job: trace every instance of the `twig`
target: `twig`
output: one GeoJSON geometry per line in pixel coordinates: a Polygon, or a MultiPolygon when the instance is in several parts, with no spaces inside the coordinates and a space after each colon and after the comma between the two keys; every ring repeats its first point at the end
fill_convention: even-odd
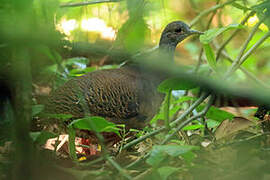
{"type": "MultiPolygon", "coordinates": [[[[203,93],[198,100],[193,103],[185,112],[181,114],[181,116],[171,123],[170,124],[171,127],[173,127],[181,121],[191,112],[200,104],[207,98],[209,94],[207,93],[203,93]]],[[[122,148],[125,149],[126,149],[142,141],[159,133],[165,130],[167,128],[163,127],[162,127],[143,136],[127,144],[122,148]]]]}
{"type": "Polygon", "coordinates": [[[199,113],[188,119],[183,122],[175,129],[173,133],[168,136],[162,141],[161,145],[165,144],[179,131],[188,124],[194,120],[203,116],[207,113],[209,109],[212,105],[214,101],[215,98],[216,97],[212,95],[205,108],[199,113]]]}
{"type": "MultiPolygon", "coordinates": [[[[201,112],[185,121],[180,124],[174,131],[175,132],[171,134],[164,139],[161,144],[162,145],[168,142],[174,135],[176,133],[182,129],[185,126],[189,123],[193,121],[195,119],[204,116],[207,112],[213,103],[214,101],[214,96],[211,96],[210,101],[209,99],[208,103],[205,108],[201,112]]],[[[130,168],[143,161],[144,160],[149,157],[151,152],[149,152],[144,156],[126,166],[125,168],[130,168]]],[[[205,98],[210,94],[206,93],[199,98],[201,99],[202,97],[205,98]]],[[[196,107],[200,104],[197,104],[198,100],[191,106],[193,106],[196,102],[197,106],[196,107]]],[[[173,122],[174,123],[176,120],[173,122]]]]}
{"type": "Polygon", "coordinates": [[[240,65],[252,54],[254,50],[258,47],[268,38],[269,38],[270,34],[270,31],[268,31],[265,35],[256,42],[248,51],[244,54],[240,60],[240,65]]]}
{"type": "Polygon", "coordinates": [[[172,90],[168,90],[170,91],[166,94],[166,99],[165,103],[166,102],[164,107],[165,121],[165,125],[168,131],[169,129],[170,131],[170,119],[169,115],[170,107],[170,102],[172,90]]]}
{"type": "MultiPolygon", "coordinates": [[[[216,55],[217,53],[216,58],[216,60],[217,62],[220,56],[222,51],[225,47],[236,35],[241,29],[236,29],[231,35],[218,49],[216,55]]],[[[255,11],[251,11],[248,15],[247,14],[243,20],[242,20],[240,24],[244,25],[246,23],[250,16],[253,16],[255,13],[255,11]]]]}
{"type": "Polygon", "coordinates": [[[195,25],[197,23],[198,23],[201,18],[205,16],[214,11],[234,2],[234,1],[238,1],[236,0],[232,0],[225,2],[226,3],[216,5],[211,7],[211,8],[208,9],[203,11],[191,21],[190,26],[191,27],[195,25]]]}
{"type": "Polygon", "coordinates": [[[106,3],[119,2],[124,0],[101,0],[99,1],[88,1],[77,3],[70,3],[60,4],[60,8],[69,7],[74,7],[85,6],[90,5],[104,3],[106,3]]]}
{"type": "MultiPolygon", "coordinates": [[[[242,56],[253,36],[254,36],[260,25],[264,20],[266,17],[266,16],[256,24],[252,30],[244,44],[239,53],[236,59],[233,63],[230,69],[226,72],[225,77],[226,77],[230,76],[233,72],[237,70],[244,61],[246,59],[242,59],[242,56]]],[[[257,48],[267,37],[264,39],[263,37],[263,41],[262,40],[261,42],[262,38],[255,44],[254,44],[252,48],[249,48],[253,50],[248,54],[249,55],[245,57],[247,58],[251,53],[251,52],[257,48]],[[259,44],[257,43],[260,42],[259,44]],[[257,44],[259,45],[256,45],[257,44]],[[253,48],[254,47],[256,48],[253,48]]],[[[269,32],[266,34],[267,35],[269,32]]]]}
{"type": "Polygon", "coordinates": [[[121,175],[128,179],[132,179],[125,171],[121,166],[117,163],[109,156],[106,157],[106,158],[112,165],[113,166],[119,171],[121,175]]]}
{"type": "MultiPolygon", "coordinates": [[[[262,86],[266,88],[270,88],[270,86],[259,79],[254,75],[247,70],[243,67],[240,66],[239,68],[242,72],[246,74],[246,76],[255,82],[259,85],[262,86]]],[[[221,50],[221,55],[224,56],[225,59],[232,63],[233,63],[233,59],[223,50],[222,52],[221,50]]],[[[215,43],[213,43],[216,48],[219,49],[217,44],[215,43]]]]}

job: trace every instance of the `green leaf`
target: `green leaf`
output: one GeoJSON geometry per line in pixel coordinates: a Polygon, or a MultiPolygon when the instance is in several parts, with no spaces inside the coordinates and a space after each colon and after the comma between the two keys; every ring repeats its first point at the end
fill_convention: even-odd
{"type": "Polygon", "coordinates": [[[204,125],[198,124],[196,125],[192,125],[186,126],[182,129],[185,130],[194,130],[199,129],[204,127],[204,125]]]}
{"type": "Polygon", "coordinates": [[[186,153],[182,155],[182,156],[186,163],[191,164],[189,163],[193,163],[191,162],[195,159],[196,155],[196,154],[190,151],[186,153]]]}
{"type": "MultiPolygon", "coordinates": [[[[143,17],[141,16],[135,16],[137,17],[132,17],[127,20],[118,31],[117,39],[120,41],[117,41],[123,43],[123,45],[128,52],[133,53],[139,52],[142,48],[145,42],[145,39],[149,36],[147,36],[150,32],[150,30],[147,25],[143,17]]],[[[137,8],[132,8],[135,9],[137,8]]]]}
{"type": "Polygon", "coordinates": [[[42,132],[30,132],[30,136],[34,142],[35,143],[41,145],[45,144],[47,140],[51,138],[55,138],[57,136],[53,133],[45,131],[40,131],[42,132]]]}
{"type": "Polygon", "coordinates": [[[37,105],[33,105],[32,108],[32,117],[33,117],[40,113],[40,111],[41,113],[44,108],[44,105],[39,104],[37,105]]]}
{"type": "Polygon", "coordinates": [[[158,87],[158,91],[164,93],[166,93],[170,91],[171,90],[187,90],[192,89],[196,87],[197,87],[197,85],[189,81],[179,78],[170,78],[168,79],[167,79],[162,82],[161,83],[158,87]]]}
{"type": "Polygon", "coordinates": [[[207,121],[207,127],[210,128],[215,128],[220,125],[221,122],[211,119],[207,119],[206,123],[207,121]]]}
{"type": "Polygon", "coordinates": [[[101,117],[95,116],[91,116],[93,117],[87,117],[75,120],[70,123],[69,126],[71,126],[74,128],[82,129],[91,131],[100,132],[113,132],[119,135],[119,129],[114,123],[110,122],[109,122],[105,119],[101,117]]]}
{"type": "Polygon", "coordinates": [[[88,68],[78,69],[74,69],[70,70],[69,75],[69,76],[78,77],[76,76],[81,76],[87,73],[95,71],[97,68],[95,67],[86,67],[88,68]]]}
{"type": "Polygon", "coordinates": [[[171,175],[175,172],[179,170],[180,168],[173,167],[169,166],[164,166],[160,168],[157,169],[159,170],[157,170],[162,180],[165,180],[171,175]]]}
{"type": "Polygon", "coordinates": [[[187,96],[183,96],[177,100],[172,103],[174,104],[178,104],[179,102],[179,104],[184,102],[192,100],[196,100],[196,98],[195,97],[187,96]]]}
{"type": "Polygon", "coordinates": [[[209,44],[205,44],[203,45],[205,54],[207,58],[207,61],[211,68],[212,68],[215,72],[217,67],[216,62],[216,58],[214,53],[210,45],[209,44]]]}
{"type": "Polygon", "coordinates": [[[238,24],[232,24],[225,27],[219,28],[210,29],[205,32],[204,33],[204,34],[200,36],[200,42],[204,44],[207,44],[211,42],[214,38],[228,30],[233,29],[239,28],[243,28],[245,26],[238,24]]]}
{"type": "MultiPolygon", "coordinates": [[[[206,118],[218,121],[219,122],[221,122],[227,119],[228,119],[232,120],[234,116],[234,115],[226,111],[224,111],[218,108],[212,106],[208,111],[206,115],[206,118]]],[[[204,104],[203,106],[199,106],[198,109],[200,111],[204,108],[204,104]]]]}
{"type": "Polygon", "coordinates": [[[179,145],[155,145],[152,150],[150,156],[146,161],[149,165],[156,167],[168,156],[177,157],[191,151],[195,150],[199,150],[199,147],[197,146],[179,145]]]}
{"type": "MultiPolygon", "coordinates": [[[[150,124],[152,124],[156,122],[157,120],[161,120],[164,119],[164,105],[166,104],[163,104],[161,108],[159,109],[161,109],[159,113],[154,116],[150,122],[150,124]]],[[[177,105],[177,106],[172,107],[174,108],[170,108],[169,115],[171,118],[179,109],[183,108],[181,106],[177,105]]]]}

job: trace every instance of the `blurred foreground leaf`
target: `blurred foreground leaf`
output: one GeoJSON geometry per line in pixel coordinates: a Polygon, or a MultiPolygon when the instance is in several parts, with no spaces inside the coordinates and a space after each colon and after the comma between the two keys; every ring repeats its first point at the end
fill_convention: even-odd
{"type": "Polygon", "coordinates": [[[156,167],[160,165],[161,162],[163,162],[163,160],[169,156],[176,157],[177,157],[186,153],[190,152],[194,150],[199,150],[199,147],[195,146],[181,145],[155,145],[152,150],[150,156],[146,161],[149,165],[156,167]]]}
{"type": "Polygon", "coordinates": [[[33,117],[40,113],[40,111],[41,113],[44,108],[44,105],[40,104],[36,105],[33,105],[32,108],[32,117],[33,117]]]}
{"type": "Polygon", "coordinates": [[[178,78],[171,78],[164,80],[158,87],[158,91],[161,92],[166,93],[170,91],[171,90],[187,90],[192,89],[198,86],[195,85],[195,84],[189,81],[178,78]]]}
{"type": "Polygon", "coordinates": [[[45,144],[47,140],[51,138],[55,138],[57,136],[53,133],[45,131],[40,131],[42,132],[32,132],[31,131],[30,136],[34,142],[35,143],[39,145],[41,145],[45,144]]]}
{"type": "Polygon", "coordinates": [[[179,170],[181,168],[178,168],[170,166],[162,166],[164,167],[160,167],[158,170],[158,172],[162,180],[165,180],[171,175],[175,172],[179,170]]]}

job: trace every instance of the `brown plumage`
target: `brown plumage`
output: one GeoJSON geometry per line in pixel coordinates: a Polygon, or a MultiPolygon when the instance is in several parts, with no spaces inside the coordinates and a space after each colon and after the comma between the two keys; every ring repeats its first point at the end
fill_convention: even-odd
{"type": "MultiPolygon", "coordinates": [[[[117,69],[101,70],[93,72],[87,74],[69,81],[50,95],[48,102],[46,106],[46,111],[52,113],[71,114],[76,118],[80,118],[87,114],[97,116],[101,116],[112,122],[120,124],[125,124],[127,128],[143,128],[158,111],[160,105],[163,99],[163,95],[157,92],[157,85],[165,78],[146,70],[145,70],[138,65],[132,64],[117,69]]],[[[173,55],[176,45],[191,34],[200,34],[196,31],[190,30],[186,24],[180,21],[175,21],[168,25],[163,32],[160,40],[159,47],[156,51],[170,54],[168,61],[172,61],[173,55]]]]}

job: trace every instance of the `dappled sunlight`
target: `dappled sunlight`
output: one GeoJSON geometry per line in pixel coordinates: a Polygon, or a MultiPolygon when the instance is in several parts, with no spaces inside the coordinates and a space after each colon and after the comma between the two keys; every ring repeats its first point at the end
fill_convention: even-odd
{"type": "MultiPolygon", "coordinates": [[[[249,27],[253,27],[254,26],[259,22],[259,18],[255,15],[251,17],[250,17],[247,22],[247,24],[249,27]]],[[[260,29],[265,32],[268,31],[268,27],[263,23],[259,26],[259,30],[260,29]]]]}
{"type": "Polygon", "coordinates": [[[83,19],[81,22],[81,26],[82,30],[90,32],[95,32],[100,33],[101,37],[101,38],[109,40],[114,40],[116,36],[116,32],[112,27],[108,27],[105,22],[104,20],[97,18],[89,18],[87,19],[83,19]]]}
{"type": "Polygon", "coordinates": [[[101,39],[112,40],[114,40],[116,36],[116,31],[111,27],[107,26],[104,20],[94,17],[95,18],[82,19],[79,23],[78,21],[74,19],[70,19],[68,20],[64,18],[60,22],[57,26],[57,30],[64,33],[66,35],[70,37],[72,32],[73,31],[77,29],[81,28],[81,30],[87,32],[91,32],[99,34],[101,39]]]}
{"type": "Polygon", "coordinates": [[[78,28],[78,24],[76,20],[74,19],[66,20],[65,18],[63,19],[62,19],[60,23],[57,25],[57,29],[61,32],[62,32],[67,35],[69,36],[71,33],[71,31],[76,30],[74,29],[78,28]]]}

